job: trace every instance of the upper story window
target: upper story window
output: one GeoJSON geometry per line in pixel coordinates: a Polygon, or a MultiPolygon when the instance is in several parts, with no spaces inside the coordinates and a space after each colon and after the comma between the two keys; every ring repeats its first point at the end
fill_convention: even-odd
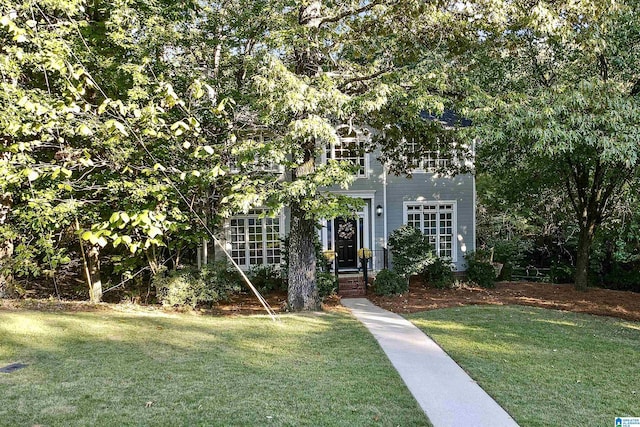
{"type": "Polygon", "coordinates": [[[327,160],[347,161],[357,167],[356,176],[361,177],[366,177],[368,168],[368,156],[365,145],[369,134],[346,125],[338,128],[337,133],[339,137],[339,142],[330,144],[327,146],[325,155],[327,160]]]}
{"type": "Polygon", "coordinates": [[[407,152],[411,154],[411,161],[415,166],[415,170],[429,172],[435,172],[439,170],[447,169],[451,164],[451,159],[442,156],[439,151],[420,151],[418,144],[414,141],[405,143],[407,144],[407,152]]]}

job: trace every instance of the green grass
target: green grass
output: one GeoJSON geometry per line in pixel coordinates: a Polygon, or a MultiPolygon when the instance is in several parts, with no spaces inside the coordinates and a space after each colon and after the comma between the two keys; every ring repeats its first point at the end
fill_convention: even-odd
{"type": "Polygon", "coordinates": [[[523,426],[612,426],[616,416],[629,416],[640,417],[640,323],[543,309],[516,307],[475,306],[432,311],[409,315],[409,319],[441,345],[459,364],[523,426]]]}
{"type": "Polygon", "coordinates": [[[174,426],[227,425],[397,426],[428,425],[428,421],[371,335],[352,317],[337,313],[282,316],[280,323],[274,323],[267,317],[218,318],[185,314],[105,312],[61,313],[22,311],[0,311],[0,366],[15,362],[27,363],[29,367],[9,374],[0,374],[0,425],[119,425],[169,425],[174,426]]]}

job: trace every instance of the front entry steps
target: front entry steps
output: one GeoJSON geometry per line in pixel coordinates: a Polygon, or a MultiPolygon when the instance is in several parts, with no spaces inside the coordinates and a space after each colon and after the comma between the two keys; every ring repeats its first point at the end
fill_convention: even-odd
{"type": "MultiPolygon", "coordinates": [[[[363,276],[360,274],[355,274],[353,275],[340,275],[338,281],[338,295],[342,297],[360,297],[365,296],[367,291],[364,280],[363,276]]],[[[372,278],[369,276],[369,283],[372,283],[372,278]]]]}

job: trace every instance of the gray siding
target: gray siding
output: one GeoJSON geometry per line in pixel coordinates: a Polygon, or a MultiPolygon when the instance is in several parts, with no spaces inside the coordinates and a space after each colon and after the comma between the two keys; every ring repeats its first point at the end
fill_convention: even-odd
{"type": "MultiPolygon", "coordinates": [[[[417,172],[410,177],[403,176],[385,175],[383,166],[377,159],[378,153],[370,153],[367,163],[367,177],[357,178],[347,192],[336,187],[327,190],[349,194],[355,197],[370,196],[366,210],[369,219],[368,230],[366,230],[372,240],[371,248],[375,251],[373,268],[379,271],[383,266],[383,250],[386,246],[387,238],[384,233],[385,225],[388,234],[405,223],[405,202],[428,201],[455,202],[455,232],[453,237],[455,254],[455,270],[460,271],[465,269],[464,254],[475,250],[475,190],[474,175],[467,174],[450,177],[431,173],[417,172]],[[374,213],[377,205],[383,206],[385,213],[379,217],[374,213]],[[384,183],[386,179],[386,202],[384,183]]],[[[284,215],[283,234],[289,232],[289,209],[285,209],[284,215]]],[[[216,253],[217,258],[222,254],[216,253]]],[[[221,236],[224,240],[227,236],[221,236]]]]}
{"type": "MultiPolygon", "coordinates": [[[[384,199],[384,183],[385,179],[383,166],[377,159],[377,153],[369,154],[367,178],[357,178],[347,192],[356,195],[363,192],[374,192],[373,207],[380,205],[384,207],[386,215],[379,217],[373,215],[372,221],[374,248],[379,254],[385,246],[386,240],[384,233],[385,220],[388,234],[405,223],[404,210],[405,202],[413,202],[452,201],[456,204],[454,245],[456,253],[454,265],[457,271],[465,270],[464,254],[475,250],[475,190],[474,177],[471,173],[454,176],[446,176],[425,172],[416,172],[410,177],[404,176],[386,175],[386,207],[384,199]]],[[[375,269],[382,268],[382,257],[377,256],[375,269]]]]}
{"type": "Polygon", "coordinates": [[[475,214],[474,177],[468,174],[451,177],[439,177],[431,173],[416,173],[411,178],[392,176],[387,177],[387,216],[388,232],[390,233],[405,223],[404,212],[405,202],[422,201],[426,202],[441,201],[456,201],[454,242],[456,254],[455,259],[456,270],[460,271],[465,269],[464,254],[475,250],[475,227],[474,220],[475,214]]]}

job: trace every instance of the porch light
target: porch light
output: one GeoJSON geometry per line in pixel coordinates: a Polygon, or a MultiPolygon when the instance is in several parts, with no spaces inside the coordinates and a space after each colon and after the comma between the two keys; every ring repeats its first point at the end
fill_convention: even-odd
{"type": "Polygon", "coordinates": [[[365,259],[370,259],[372,256],[372,252],[370,249],[366,248],[360,248],[357,252],[359,258],[364,260],[365,259]]]}
{"type": "Polygon", "coordinates": [[[376,214],[378,217],[382,215],[383,211],[383,207],[381,205],[377,205],[376,208],[376,214]]]}

